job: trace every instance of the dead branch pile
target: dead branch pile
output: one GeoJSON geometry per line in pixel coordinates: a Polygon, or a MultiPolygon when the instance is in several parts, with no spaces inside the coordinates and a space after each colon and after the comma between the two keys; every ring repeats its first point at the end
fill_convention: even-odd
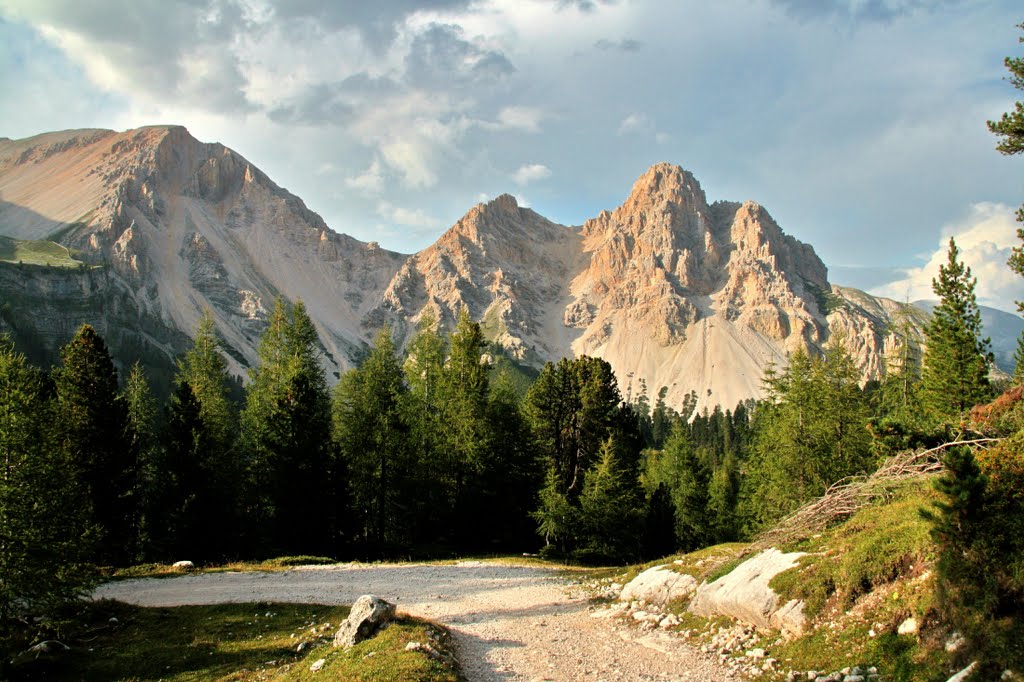
{"type": "Polygon", "coordinates": [[[843,479],[832,485],[823,496],[808,503],[757,537],[743,554],[752,554],[773,546],[777,547],[821,531],[834,522],[852,515],[861,509],[879,500],[888,499],[898,484],[916,478],[935,474],[944,468],[939,453],[953,446],[985,447],[1001,439],[995,438],[977,438],[979,439],[950,442],[928,450],[901,452],[887,459],[878,470],[869,476],[856,476],[843,479]]]}

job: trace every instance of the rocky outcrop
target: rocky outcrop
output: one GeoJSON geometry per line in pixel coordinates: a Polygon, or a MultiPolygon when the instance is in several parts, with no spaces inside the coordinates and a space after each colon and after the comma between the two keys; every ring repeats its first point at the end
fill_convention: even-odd
{"type": "Polygon", "coordinates": [[[707,617],[727,616],[759,628],[775,628],[790,636],[798,636],[803,633],[806,623],[802,602],[792,600],[780,605],[778,596],[769,586],[770,579],[796,565],[798,559],[806,554],[801,552],[783,553],[776,549],[770,548],[744,562],[724,576],[710,583],[700,584],[688,608],[691,613],[707,617]]]}

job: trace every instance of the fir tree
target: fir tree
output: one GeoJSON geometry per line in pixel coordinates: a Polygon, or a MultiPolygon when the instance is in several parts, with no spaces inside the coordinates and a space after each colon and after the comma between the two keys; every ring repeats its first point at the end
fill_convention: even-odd
{"type": "Polygon", "coordinates": [[[990,397],[988,374],[992,357],[989,347],[989,340],[981,338],[981,317],[974,293],[976,282],[970,271],[959,259],[959,250],[951,237],[949,247],[947,265],[940,266],[939,275],[933,281],[933,290],[940,299],[925,330],[926,344],[923,363],[922,386],[922,399],[925,406],[936,420],[945,421],[959,419],[968,409],[990,397]]]}
{"type": "Polygon", "coordinates": [[[582,525],[576,557],[591,562],[617,562],[635,560],[640,554],[643,535],[643,501],[633,456],[628,450],[617,447],[615,438],[611,437],[601,445],[595,464],[586,473],[584,486],[578,503],[582,525]]]}
{"type": "Polygon", "coordinates": [[[711,522],[708,512],[709,495],[708,497],[709,475],[706,465],[696,454],[692,444],[687,436],[685,426],[679,423],[672,431],[665,445],[664,456],[673,473],[672,496],[675,512],[675,531],[677,548],[688,552],[702,547],[709,543],[711,522]]]}
{"type": "Polygon", "coordinates": [[[127,406],[119,391],[117,374],[103,340],[90,325],[82,325],[61,352],[62,365],[54,370],[57,399],[57,427],[61,433],[61,447],[71,463],[76,476],[88,496],[99,535],[95,557],[98,562],[124,566],[136,558],[138,543],[139,500],[137,494],[139,482],[138,457],[130,435],[127,406]]]}
{"type": "Polygon", "coordinates": [[[141,364],[137,362],[131,367],[124,393],[128,414],[128,435],[139,458],[138,494],[140,502],[140,536],[141,554],[146,555],[151,548],[155,534],[160,531],[153,525],[160,512],[155,508],[161,484],[161,459],[157,404],[141,364]]]}

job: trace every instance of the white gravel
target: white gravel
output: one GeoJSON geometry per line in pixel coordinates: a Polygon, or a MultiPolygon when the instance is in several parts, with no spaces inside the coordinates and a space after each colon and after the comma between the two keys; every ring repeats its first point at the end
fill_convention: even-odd
{"type": "Polygon", "coordinates": [[[637,681],[710,681],[738,679],[736,674],[669,634],[657,631],[647,633],[612,619],[591,617],[587,597],[552,569],[464,561],[456,565],[417,564],[302,567],[282,572],[208,573],[171,578],[118,581],[100,586],[93,595],[145,606],[157,606],[266,601],[304,603],[349,604],[362,594],[374,594],[397,604],[399,611],[445,624],[453,634],[464,672],[471,682],[552,680],[637,681]]]}

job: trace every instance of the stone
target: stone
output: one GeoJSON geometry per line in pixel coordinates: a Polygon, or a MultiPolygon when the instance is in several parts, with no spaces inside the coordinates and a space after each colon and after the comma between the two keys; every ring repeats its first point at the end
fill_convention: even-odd
{"type": "Polygon", "coordinates": [[[944,648],[947,653],[956,653],[966,642],[966,641],[962,634],[954,631],[945,643],[944,648]]]}
{"type": "Polygon", "coordinates": [[[352,605],[348,618],[341,625],[334,639],[334,646],[350,647],[373,636],[394,619],[396,606],[374,595],[363,595],[352,605]]]}
{"type": "Polygon", "coordinates": [[[900,635],[916,635],[919,631],[919,624],[915,617],[910,617],[905,620],[898,626],[897,633],[900,635]]]}
{"type": "Polygon", "coordinates": [[[178,561],[172,564],[172,567],[183,570],[191,570],[195,568],[193,561],[183,560],[182,561],[178,561]]]}
{"type": "Polygon", "coordinates": [[[804,632],[806,621],[802,602],[792,600],[779,607],[779,597],[768,585],[769,581],[780,573],[796,565],[797,560],[806,553],[801,552],[783,553],[774,548],[769,548],[739,565],[728,574],[711,583],[700,584],[688,608],[691,613],[707,617],[728,616],[759,628],[777,628],[787,637],[798,636],[804,632]]]}
{"type": "Polygon", "coordinates": [[[948,679],[947,682],[964,682],[969,679],[978,665],[978,661],[974,661],[968,666],[948,679]]]}
{"type": "Polygon", "coordinates": [[[671,602],[688,597],[693,594],[697,586],[697,580],[689,575],[675,572],[667,564],[653,567],[642,572],[623,587],[619,599],[626,602],[641,601],[662,608],[667,607],[671,602]]]}
{"type": "Polygon", "coordinates": [[[313,663],[309,668],[310,672],[318,672],[323,668],[326,663],[326,659],[319,659],[313,663]]]}
{"type": "Polygon", "coordinates": [[[45,640],[29,648],[28,652],[36,654],[37,658],[40,655],[53,655],[65,653],[71,650],[70,647],[56,640],[45,640]]]}

